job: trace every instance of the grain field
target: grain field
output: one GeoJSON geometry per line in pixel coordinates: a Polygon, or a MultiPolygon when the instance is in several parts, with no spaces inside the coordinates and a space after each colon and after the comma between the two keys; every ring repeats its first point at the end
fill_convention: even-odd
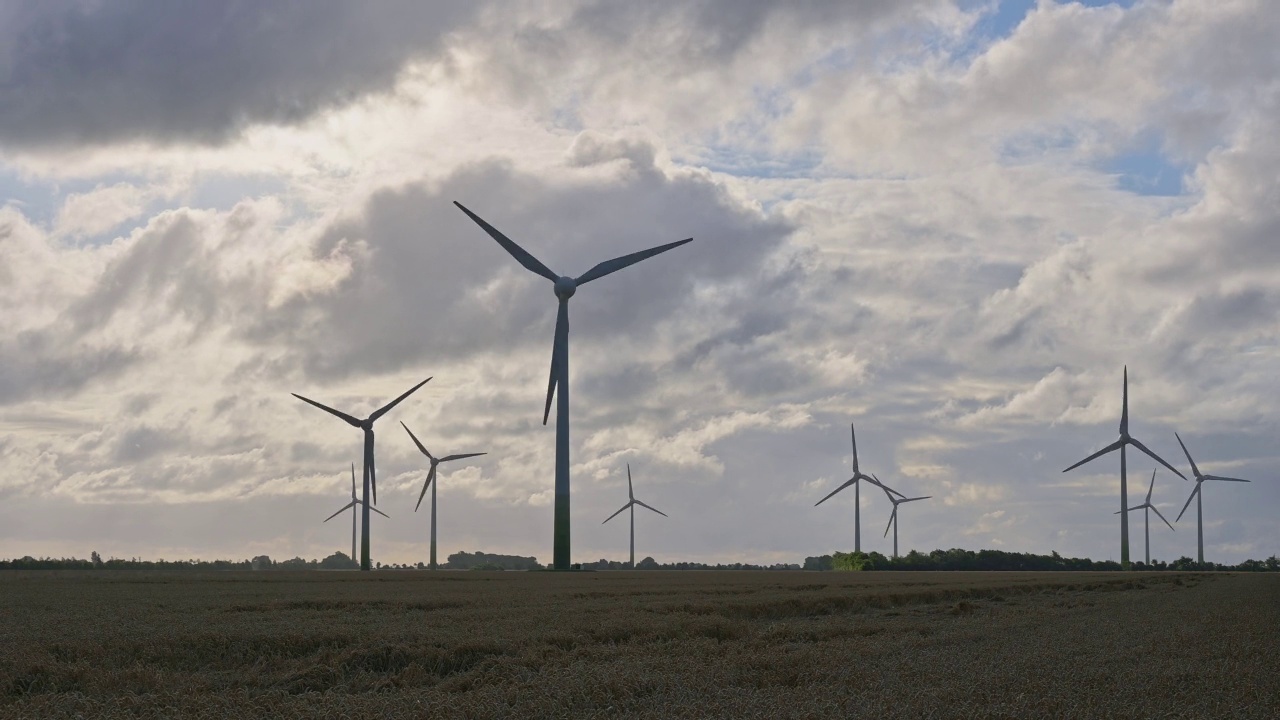
{"type": "Polygon", "coordinates": [[[1032,718],[1051,717],[1280,718],[1280,577],[1274,574],[689,572],[509,573],[458,572],[139,574],[120,572],[9,572],[0,579],[0,717],[62,718],[101,717],[704,718],[1032,718]]]}

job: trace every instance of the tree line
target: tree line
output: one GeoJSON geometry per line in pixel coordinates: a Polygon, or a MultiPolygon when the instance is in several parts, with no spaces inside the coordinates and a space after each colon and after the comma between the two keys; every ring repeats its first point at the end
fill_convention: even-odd
{"type": "MultiPolygon", "coordinates": [[[[938,549],[926,554],[914,550],[899,558],[889,558],[877,552],[835,552],[831,554],[806,558],[802,569],[821,571],[866,571],[883,570],[908,571],[1121,571],[1121,563],[1110,560],[1096,561],[1086,558],[1066,558],[1055,551],[1048,555],[988,550],[974,551],[954,548],[949,550],[938,549]]],[[[1247,560],[1235,566],[1209,562],[1202,565],[1186,555],[1171,562],[1153,560],[1150,565],[1140,561],[1132,564],[1132,569],[1138,571],[1280,571],[1280,559],[1274,555],[1264,560],[1247,560]]]]}
{"type": "MultiPolygon", "coordinates": [[[[877,552],[841,552],[805,558],[803,565],[780,563],[765,566],[747,563],[710,564],[694,562],[659,563],[651,556],[636,563],[636,570],[707,570],[740,571],[777,570],[852,571],[902,570],[907,571],[1116,571],[1122,569],[1117,561],[1064,557],[1055,551],[1048,555],[990,550],[974,551],[955,548],[924,553],[914,550],[898,558],[889,558],[877,552]]],[[[0,570],[81,570],[218,571],[242,570],[275,571],[359,569],[358,563],[344,553],[337,552],[321,560],[296,558],[277,561],[264,554],[247,560],[145,560],[137,557],[125,559],[112,557],[105,560],[94,550],[88,559],[31,557],[0,561],[0,570]]],[[[441,567],[453,570],[513,570],[536,571],[550,568],[539,563],[535,557],[476,552],[454,552],[441,567]]],[[[1132,569],[1140,571],[1227,571],[1280,572],[1280,559],[1274,555],[1264,560],[1246,560],[1236,566],[1209,562],[1201,565],[1186,555],[1171,562],[1154,560],[1149,566],[1142,562],[1133,562],[1132,569]]],[[[629,562],[602,560],[575,564],[574,570],[629,570],[629,562]]],[[[376,565],[379,570],[425,569],[425,563],[376,565]]]]}

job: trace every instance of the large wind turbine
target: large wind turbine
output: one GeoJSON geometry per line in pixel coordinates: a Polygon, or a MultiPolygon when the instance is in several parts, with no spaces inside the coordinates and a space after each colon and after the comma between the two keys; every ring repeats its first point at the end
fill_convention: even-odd
{"type": "Polygon", "coordinates": [[[898,558],[898,531],[897,514],[899,506],[904,503],[926,499],[928,499],[932,496],[925,496],[909,498],[904,497],[896,498],[890,493],[889,489],[881,485],[882,489],[884,489],[887,497],[893,504],[893,510],[884,534],[886,537],[891,526],[894,533],[893,558],[898,558]]]}
{"type": "Polygon", "coordinates": [[[896,494],[902,497],[906,497],[897,491],[885,486],[873,477],[860,472],[856,444],[856,435],[853,424],[851,422],[851,435],[853,454],[852,466],[853,476],[838,488],[816,503],[815,507],[821,504],[839,492],[851,485],[855,486],[855,552],[860,552],[860,500],[859,481],[864,480],[877,486],[888,493],[896,494]]]}
{"type": "Polygon", "coordinates": [[[632,482],[629,464],[627,464],[629,502],[623,506],[617,511],[602,522],[603,525],[626,509],[631,508],[630,519],[631,519],[630,538],[630,568],[635,569],[634,524],[634,509],[636,505],[644,507],[668,518],[666,514],[640,501],[634,497],[632,482]]]}
{"type": "Polygon", "coordinates": [[[433,457],[402,421],[402,425],[420,451],[430,460],[430,468],[414,512],[418,510],[429,485],[431,490],[430,560],[429,567],[433,570],[437,569],[436,516],[436,488],[438,484],[434,482],[437,475],[437,467],[439,463],[484,455],[487,453],[471,453],[450,455],[439,458],[433,457]]]}
{"type": "Polygon", "coordinates": [[[373,423],[432,378],[429,377],[386,405],[377,410],[363,420],[354,417],[292,392],[295,397],[342,419],[354,427],[362,429],[364,434],[362,510],[361,533],[362,542],[360,564],[363,571],[371,570],[370,555],[370,527],[369,523],[370,499],[376,504],[376,475],[374,457],[374,440],[373,423]]]}
{"type": "Polygon", "coordinates": [[[1121,489],[1121,564],[1124,570],[1130,570],[1127,501],[1127,471],[1125,445],[1132,445],[1180,477],[1187,479],[1180,472],[1154,453],[1139,441],[1129,435],[1128,424],[1127,365],[1124,370],[1122,415],[1120,423],[1118,440],[1093,454],[1065,469],[1064,473],[1087,463],[1116,449],[1120,449],[1121,489]]]}
{"type": "MultiPolygon", "coordinates": [[[[352,544],[351,558],[353,562],[355,561],[357,546],[356,534],[357,530],[357,517],[356,506],[362,504],[362,501],[357,498],[354,468],[354,464],[351,465],[351,502],[341,508],[322,522],[326,522],[351,507],[353,513],[352,544]]],[[[376,508],[371,508],[372,511],[389,518],[386,514],[376,508]]]]}
{"type": "Polygon", "coordinates": [[[548,420],[553,394],[558,390],[556,443],[556,463],[553,541],[553,568],[566,571],[570,566],[570,508],[569,403],[568,302],[579,286],[627,267],[648,258],[692,241],[692,237],[602,262],[576,278],[559,276],[510,239],[455,200],[456,205],[493,238],[526,269],[552,281],[559,304],[544,415],[544,426],[548,420]]]}
{"type": "Polygon", "coordinates": [[[1184,507],[1175,521],[1179,521],[1193,498],[1197,499],[1197,536],[1198,556],[1197,560],[1199,564],[1204,564],[1203,545],[1203,527],[1201,486],[1203,482],[1207,480],[1238,482],[1251,482],[1247,480],[1213,475],[1206,475],[1201,473],[1177,433],[1175,435],[1184,451],[1192,470],[1196,484],[1184,507]]]}
{"type": "Polygon", "coordinates": [[[1167,520],[1151,502],[1151,497],[1153,489],[1156,470],[1153,469],[1152,477],[1144,503],[1128,509],[1130,511],[1144,509],[1145,560],[1145,563],[1149,569],[1151,561],[1149,547],[1149,512],[1153,511],[1173,530],[1173,526],[1167,520]]]}

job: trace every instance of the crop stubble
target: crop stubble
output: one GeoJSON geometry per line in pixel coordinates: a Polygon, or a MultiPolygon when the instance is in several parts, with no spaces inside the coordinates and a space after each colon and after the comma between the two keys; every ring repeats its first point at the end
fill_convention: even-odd
{"type": "Polygon", "coordinates": [[[0,717],[652,717],[1280,717],[1280,577],[1275,574],[643,572],[607,572],[574,574],[450,572],[150,574],[115,572],[10,572],[0,578],[0,717]]]}

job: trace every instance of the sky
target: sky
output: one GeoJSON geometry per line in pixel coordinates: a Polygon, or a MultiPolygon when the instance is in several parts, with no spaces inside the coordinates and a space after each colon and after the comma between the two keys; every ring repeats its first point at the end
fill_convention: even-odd
{"type": "MultiPolygon", "coordinates": [[[[1203,471],[1254,481],[1205,484],[1205,558],[1226,564],[1280,553],[1280,320],[1280,17],[1265,0],[1091,2],[947,0],[765,0],[482,2],[97,3],[0,3],[0,557],[319,558],[350,549],[349,516],[321,521],[349,500],[351,463],[360,461],[360,431],[291,397],[295,392],[361,417],[428,377],[433,379],[377,423],[379,488],[371,554],[383,564],[426,561],[429,514],[413,511],[428,465],[399,425],[403,421],[434,454],[488,453],[440,467],[439,552],[481,551],[551,558],[555,423],[541,424],[556,305],[550,282],[526,271],[451,204],[460,201],[557,272],[575,276],[603,260],[692,236],[693,242],[581,288],[571,302],[572,560],[624,559],[628,550],[626,519],[601,522],[625,502],[628,463],[638,498],[670,515],[637,514],[637,556],[666,561],[789,563],[853,546],[853,489],[813,506],[851,475],[850,423],[857,425],[860,466],[909,496],[932,496],[900,510],[900,550],[964,547],[1119,560],[1119,458],[1113,454],[1064,475],[1064,468],[1116,439],[1124,368],[1129,368],[1131,434],[1190,477],[1176,430],[1203,471]]],[[[1196,556],[1195,507],[1171,531],[1152,516],[1153,557],[1196,556]]],[[[862,549],[890,553],[885,496],[862,491],[862,549]]],[[[1151,501],[1173,522],[1193,485],[1160,468],[1151,501]]],[[[1130,451],[1129,505],[1142,503],[1155,462],[1130,451]]],[[[1142,513],[1131,514],[1132,559],[1142,559],[1142,513]]]]}

